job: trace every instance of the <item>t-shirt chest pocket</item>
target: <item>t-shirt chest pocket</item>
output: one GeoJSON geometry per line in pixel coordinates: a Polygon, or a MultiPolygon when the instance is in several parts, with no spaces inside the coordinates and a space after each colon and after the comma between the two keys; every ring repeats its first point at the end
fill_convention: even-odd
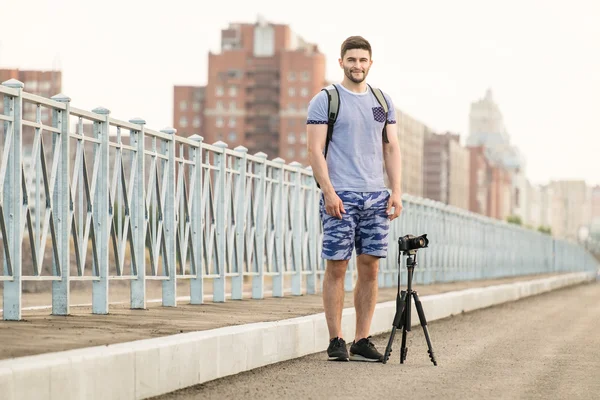
{"type": "Polygon", "coordinates": [[[386,118],[385,111],[383,107],[379,106],[380,107],[372,107],[372,112],[374,120],[375,121],[381,123],[385,122],[386,118]]]}

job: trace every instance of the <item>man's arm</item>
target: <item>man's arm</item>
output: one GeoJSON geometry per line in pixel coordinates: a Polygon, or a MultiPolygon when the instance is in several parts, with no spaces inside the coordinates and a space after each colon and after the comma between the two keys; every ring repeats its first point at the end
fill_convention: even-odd
{"type": "Polygon", "coordinates": [[[308,160],[311,167],[312,167],[313,173],[323,192],[326,193],[333,191],[334,189],[329,178],[327,163],[323,154],[326,142],[327,130],[328,125],[324,124],[307,124],[307,131],[308,160]]]}
{"type": "Polygon", "coordinates": [[[387,213],[390,214],[392,206],[394,209],[394,213],[388,217],[392,220],[396,218],[400,215],[402,208],[402,203],[401,199],[402,195],[402,188],[401,183],[402,169],[401,152],[398,140],[398,131],[397,124],[392,124],[388,123],[386,126],[386,131],[389,143],[383,143],[383,152],[384,162],[392,193],[388,205],[387,213]]]}
{"type": "Polygon", "coordinates": [[[326,142],[327,132],[327,124],[307,124],[307,137],[308,157],[309,163],[312,168],[313,174],[319,184],[324,195],[326,212],[330,215],[341,219],[342,215],[345,211],[342,201],[337,195],[330,181],[327,164],[323,154],[326,142]]]}

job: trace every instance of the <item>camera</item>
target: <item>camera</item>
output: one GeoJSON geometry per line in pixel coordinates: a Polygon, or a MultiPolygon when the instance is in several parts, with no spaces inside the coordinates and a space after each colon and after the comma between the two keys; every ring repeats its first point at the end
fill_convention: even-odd
{"type": "Polygon", "coordinates": [[[427,234],[424,234],[420,236],[406,235],[398,239],[399,250],[402,252],[405,252],[422,248],[426,248],[429,242],[427,238],[427,234]]]}

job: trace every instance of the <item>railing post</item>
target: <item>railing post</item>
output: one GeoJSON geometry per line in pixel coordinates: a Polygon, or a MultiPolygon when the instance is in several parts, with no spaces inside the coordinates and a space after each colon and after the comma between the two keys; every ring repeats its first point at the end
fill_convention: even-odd
{"type": "Polygon", "coordinates": [[[278,206],[274,213],[275,217],[273,223],[275,227],[275,241],[274,245],[275,259],[275,263],[277,266],[277,275],[272,275],[273,285],[273,297],[284,297],[284,273],[285,267],[283,254],[284,238],[283,226],[285,217],[284,213],[285,209],[283,200],[284,180],[284,168],[285,160],[281,158],[277,158],[272,161],[280,165],[274,170],[277,172],[273,179],[277,181],[275,187],[277,188],[272,193],[274,203],[278,206]]]}
{"type": "Polygon", "coordinates": [[[238,196],[234,205],[236,226],[236,238],[235,242],[236,250],[230,249],[236,257],[234,261],[237,275],[232,276],[232,299],[239,300],[243,298],[244,274],[244,261],[245,239],[244,235],[245,227],[246,210],[245,197],[246,184],[247,156],[248,149],[243,146],[237,146],[234,150],[242,154],[240,158],[236,159],[236,169],[239,173],[239,181],[237,191],[238,196]]]}
{"type": "MultiPolygon", "coordinates": [[[[52,282],[52,315],[69,315],[70,285],[70,240],[69,235],[72,221],[71,216],[74,211],[71,203],[69,174],[70,168],[69,124],[70,108],[70,98],[62,94],[58,94],[51,98],[65,105],[65,111],[53,109],[53,126],[60,130],[54,151],[60,150],[60,157],[53,195],[52,204],[53,216],[57,234],[57,247],[60,266],[55,265],[53,269],[55,275],[60,274],[61,280],[52,282]]],[[[56,264],[54,257],[52,264],[56,264]]]]}
{"type": "MultiPolygon", "coordinates": [[[[307,176],[307,184],[311,187],[309,196],[308,197],[308,202],[305,207],[309,214],[307,222],[308,236],[308,259],[307,261],[311,269],[309,274],[307,275],[306,288],[307,294],[313,294],[317,293],[317,272],[320,262],[320,255],[318,249],[320,219],[319,212],[318,190],[312,175],[307,176]]],[[[312,173],[312,168],[310,166],[306,169],[312,173]]]]}
{"type": "Polygon", "coordinates": [[[108,294],[109,276],[108,278],[109,255],[109,229],[112,217],[112,213],[109,208],[109,119],[110,111],[102,106],[93,110],[93,112],[102,116],[102,122],[94,122],[94,134],[96,138],[100,140],[99,151],[97,157],[99,157],[99,168],[97,177],[93,208],[93,215],[95,226],[97,248],[98,250],[98,265],[97,266],[99,279],[93,281],[92,305],[92,312],[95,314],[108,314],[109,310],[108,294]]]}
{"type": "Polygon", "coordinates": [[[264,275],[265,253],[265,242],[266,238],[265,231],[265,190],[266,186],[267,154],[260,152],[254,155],[263,161],[254,165],[260,170],[255,172],[259,177],[258,181],[255,185],[256,190],[255,195],[256,206],[257,210],[256,214],[255,247],[257,267],[256,273],[253,277],[252,288],[252,299],[262,299],[264,296],[264,275]]]}
{"type": "Polygon", "coordinates": [[[227,168],[226,162],[227,158],[226,152],[227,144],[221,141],[217,141],[214,145],[222,149],[221,153],[216,154],[216,166],[218,170],[215,195],[216,219],[216,234],[217,250],[216,259],[219,273],[219,277],[213,279],[213,302],[225,302],[226,280],[227,265],[226,256],[226,227],[227,221],[225,221],[226,178],[227,168]]]}
{"type": "Polygon", "coordinates": [[[190,281],[190,304],[204,304],[203,278],[204,272],[204,260],[202,219],[204,214],[204,208],[202,202],[202,178],[203,173],[202,158],[202,147],[203,137],[198,135],[192,135],[190,139],[198,142],[198,147],[191,149],[195,172],[194,179],[193,192],[190,192],[192,204],[191,226],[192,230],[192,251],[195,269],[194,276],[190,281]]]}
{"type": "Polygon", "coordinates": [[[172,128],[165,128],[160,131],[171,136],[166,144],[167,158],[167,170],[166,195],[164,207],[164,221],[166,254],[164,259],[168,273],[168,280],[162,281],[162,305],[168,307],[175,307],[177,304],[176,284],[177,280],[176,255],[176,223],[175,219],[176,209],[175,199],[176,193],[175,164],[176,158],[175,147],[175,136],[176,130],[172,128]]]}
{"type": "Polygon", "coordinates": [[[299,169],[303,166],[298,162],[293,162],[289,165],[295,168],[292,174],[293,189],[291,191],[292,200],[291,204],[292,208],[292,240],[293,256],[292,263],[294,267],[294,272],[292,276],[292,295],[302,295],[302,282],[304,269],[303,260],[302,238],[303,228],[302,213],[306,211],[306,206],[303,201],[302,190],[302,175],[299,169]]]}
{"type": "Polygon", "coordinates": [[[135,266],[136,278],[131,281],[130,292],[130,307],[133,309],[146,309],[146,282],[145,265],[146,257],[145,253],[146,233],[146,225],[147,209],[145,199],[145,139],[144,126],[147,122],[140,118],[129,119],[129,122],[140,126],[139,130],[132,130],[131,133],[130,145],[135,148],[134,164],[136,169],[133,185],[133,191],[131,201],[131,215],[132,227],[133,249],[135,260],[135,266]]]}
{"type": "Polygon", "coordinates": [[[0,179],[4,179],[2,190],[2,209],[6,235],[3,234],[3,240],[8,242],[8,249],[10,260],[5,253],[4,262],[4,276],[12,276],[12,280],[4,281],[3,296],[3,320],[21,320],[22,312],[22,242],[23,228],[22,217],[23,201],[22,178],[22,97],[23,83],[14,79],[3,82],[3,85],[16,90],[18,94],[14,97],[5,94],[4,101],[4,113],[13,119],[11,123],[5,123],[5,133],[4,152],[2,164],[6,163],[6,169],[0,179]]]}

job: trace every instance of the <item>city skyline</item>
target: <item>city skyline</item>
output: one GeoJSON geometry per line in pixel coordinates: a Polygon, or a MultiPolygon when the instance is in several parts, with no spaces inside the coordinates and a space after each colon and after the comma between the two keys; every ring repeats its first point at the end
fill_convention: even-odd
{"type": "MultiPolygon", "coordinates": [[[[269,22],[289,24],[294,32],[317,45],[326,56],[327,80],[339,81],[341,74],[337,62],[340,42],[350,34],[362,34],[372,42],[374,63],[369,80],[392,96],[397,107],[438,132],[452,131],[460,134],[463,145],[468,134],[469,107],[491,88],[503,115],[511,143],[519,148],[526,158],[526,176],[535,184],[545,184],[552,180],[581,179],[591,186],[600,184],[600,176],[593,169],[593,156],[600,151],[600,140],[594,116],[600,105],[600,54],[597,41],[600,30],[593,22],[600,14],[600,6],[591,1],[573,1],[567,11],[550,2],[506,3],[495,2],[484,5],[471,1],[448,4],[437,2],[435,8],[403,2],[397,14],[376,15],[374,11],[365,10],[359,24],[349,24],[354,10],[309,1],[302,3],[306,9],[290,14],[288,10],[269,7],[269,2],[237,3],[223,11],[208,11],[189,2],[168,10],[138,2],[119,3],[108,1],[100,8],[87,7],[74,1],[62,0],[51,5],[38,1],[7,6],[13,16],[28,14],[27,23],[15,41],[0,36],[0,68],[59,69],[63,72],[63,92],[72,98],[74,107],[90,109],[101,105],[111,109],[113,117],[126,120],[136,116],[145,118],[149,127],[158,129],[172,124],[173,85],[206,85],[208,51],[219,51],[220,30],[232,22],[253,23],[259,13],[269,22]],[[60,26],[68,26],[66,46],[51,46],[38,38],[48,32],[62,32],[60,26]],[[320,18],[325,24],[315,31],[311,4],[318,4],[322,13],[338,17],[320,18]],[[110,15],[111,24],[121,29],[104,29],[110,15]],[[134,29],[137,20],[145,29],[134,29]],[[115,15],[117,3],[121,11],[115,15]]],[[[5,33],[18,31],[22,20],[7,16],[5,33]]]]}

